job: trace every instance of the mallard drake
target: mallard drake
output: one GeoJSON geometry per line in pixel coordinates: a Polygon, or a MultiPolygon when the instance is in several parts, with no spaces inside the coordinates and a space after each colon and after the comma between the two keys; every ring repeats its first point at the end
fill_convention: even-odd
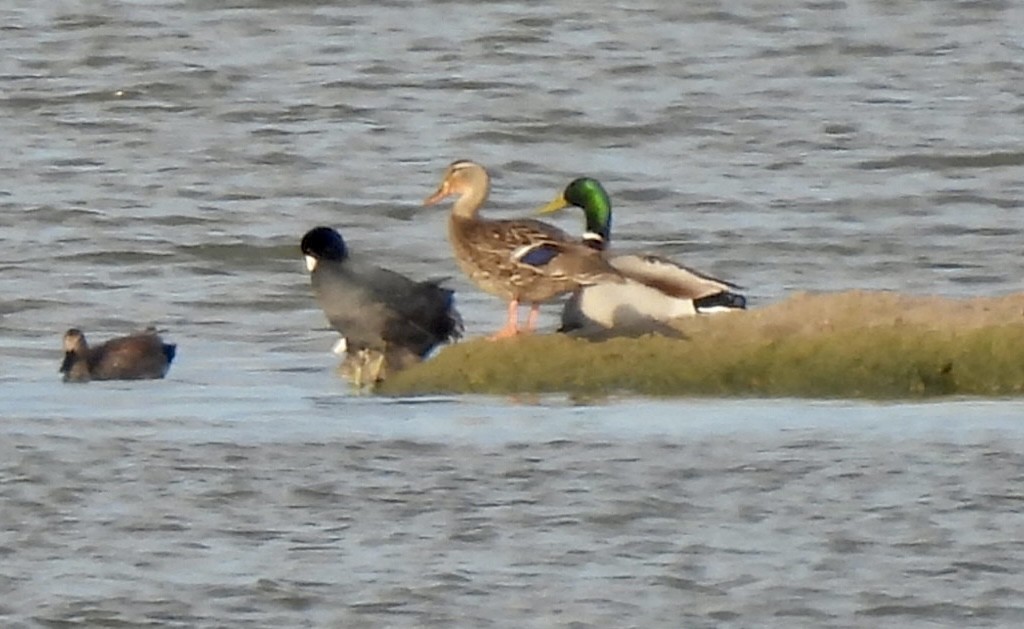
{"type": "Polygon", "coordinates": [[[351,257],[343,237],[333,228],[320,226],[310,230],[302,238],[300,248],[305,259],[315,297],[330,323],[344,338],[342,349],[347,353],[345,365],[357,386],[376,383],[384,378],[386,372],[400,370],[422,360],[438,345],[462,337],[462,320],[454,305],[454,292],[434,280],[416,281],[398,273],[351,257]]]}
{"type": "Polygon", "coordinates": [[[448,237],[458,264],[463,272],[482,290],[500,297],[508,303],[506,324],[490,338],[495,339],[519,334],[518,307],[521,302],[530,303],[526,332],[534,330],[541,303],[584,286],[605,282],[612,283],[623,282],[622,277],[598,253],[576,241],[558,227],[533,219],[489,220],[478,218],[479,211],[488,198],[490,187],[490,177],[482,166],[467,160],[457,160],[447,167],[437,191],[424,201],[424,205],[432,205],[451,195],[457,195],[448,222],[448,237]]]}
{"type": "MultiPolygon", "coordinates": [[[[645,322],[662,323],[675,318],[698,314],[746,309],[746,300],[736,285],[706,275],[660,256],[632,254],[608,257],[609,264],[631,281],[612,285],[598,285],[578,291],[567,303],[563,312],[562,328],[567,331],[582,328],[609,328],[641,325],[645,322]]],[[[598,180],[587,177],[574,179],[556,198],[539,210],[540,214],[551,213],[572,205],[581,208],[585,215],[586,227],[581,241],[589,247],[605,253],[611,238],[612,208],[609,196],[598,180]]]]}
{"type": "Polygon", "coordinates": [[[118,380],[159,379],[165,376],[176,353],[176,345],[164,343],[153,327],[142,332],[127,336],[111,339],[98,346],[90,348],[82,331],[73,327],[65,333],[63,339],[64,358],[59,370],[65,382],[87,382],[91,380],[118,380]]]}

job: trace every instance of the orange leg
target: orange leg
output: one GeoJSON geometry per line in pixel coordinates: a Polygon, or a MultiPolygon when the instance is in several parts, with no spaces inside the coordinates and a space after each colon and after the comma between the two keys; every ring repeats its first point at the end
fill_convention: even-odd
{"type": "Polygon", "coordinates": [[[513,336],[519,334],[518,325],[518,308],[519,304],[518,300],[514,299],[509,302],[508,309],[507,319],[504,327],[489,337],[490,341],[513,336]]]}
{"type": "Polygon", "coordinates": [[[540,303],[532,303],[528,317],[526,329],[527,332],[534,332],[539,314],[540,303]]]}

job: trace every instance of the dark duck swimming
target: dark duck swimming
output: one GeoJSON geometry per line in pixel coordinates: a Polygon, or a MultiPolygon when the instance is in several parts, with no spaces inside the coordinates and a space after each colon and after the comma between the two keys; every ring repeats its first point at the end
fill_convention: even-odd
{"type": "Polygon", "coordinates": [[[81,330],[73,328],[67,331],[63,338],[64,358],[59,370],[65,382],[87,382],[91,380],[122,380],[159,379],[165,377],[176,354],[176,345],[164,342],[153,327],[140,333],[111,339],[95,347],[89,346],[81,330]]]}

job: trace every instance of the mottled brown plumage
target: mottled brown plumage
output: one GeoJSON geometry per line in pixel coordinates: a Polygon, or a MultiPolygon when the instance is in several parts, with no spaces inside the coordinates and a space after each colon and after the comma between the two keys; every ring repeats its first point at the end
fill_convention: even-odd
{"type": "Polygon", "coordinates": [[[534,329],[540,303],[583,286],[603,282],[622,282],[620,274],[605,261],[599,253],[577,242],[559,228],[534,219],[494,220],[481,219],[478,215],[489,194],[491,180],[483,167],[471,161],[459,160],[448,167],[436,192],[425,200],[423,204],[430,205],[452,195],[458,195],[448,220],[448,236],[457,262],[464,273],[482,290],[500,297],[509,303],[506,325],[491,338],[509,337],[518,333],[518,306],[520,302],[530,303],[531,309],[526,331],[534,329]]]}

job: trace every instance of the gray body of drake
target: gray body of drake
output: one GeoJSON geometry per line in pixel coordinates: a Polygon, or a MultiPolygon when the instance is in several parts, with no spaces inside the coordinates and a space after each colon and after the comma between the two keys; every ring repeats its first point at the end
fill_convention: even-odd
{"type": "Polygon", "coordinates": [[[612,258],[608,261],[627,278],[627,282],[619,284],[599,284],[581,288],[567,300],[562,313],[562,331],[596,332],[611,329],[633,330],[638,332],[659,330],[669,321],[683,317],[744,309],[746,305],[745,297],[735,292],[736,287],[726,282],[707,276],[666,259],[653,256],[625,255],[612,258]]]}
{"type": "Polygon", "coordinates": [[[612,206],[606,191],[597,179],[582,177],[571,182],[560,195],[539,211],[546,214],[573,205],[583,210],[586,220],[583,242],[592,248],[603,252],[610,265],[629,281],[615,284],[603,283],[583,287],[574,293],[567,302],[562,313],[562,330],[589,332],[607,330],[665,330],[669,321],[682,317],[746,309],[746,298],[737,292],[737,286],[691,269],[666,258],[650,255],[630,255],[608,256],[607,245],[611,238],[612,206]]]}

